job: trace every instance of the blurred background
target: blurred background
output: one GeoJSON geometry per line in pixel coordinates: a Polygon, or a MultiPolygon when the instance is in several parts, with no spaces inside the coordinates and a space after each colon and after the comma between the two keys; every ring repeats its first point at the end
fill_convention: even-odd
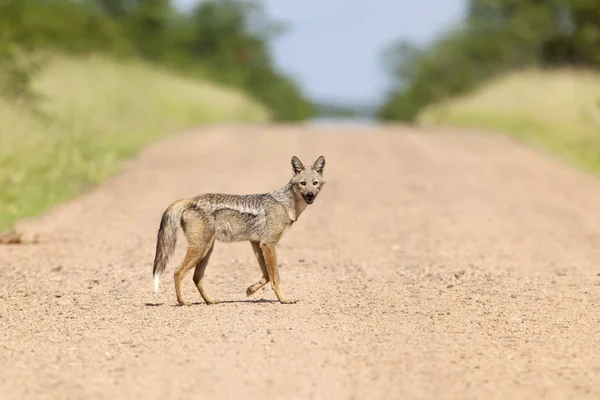
{"type": "Polygon", "coordinates": [[[9,228],[18,218],[35,215],[118,172],[121,162],[161,136],[185,127],[222,122],[293,122],[314,123],[332,121],[466,126],[499,131],[549,150],[592,172],[600,169],[600,2],[596,0],[356,0],[304,1],[167,0],[0,0],[0,230],[9,228]]]}

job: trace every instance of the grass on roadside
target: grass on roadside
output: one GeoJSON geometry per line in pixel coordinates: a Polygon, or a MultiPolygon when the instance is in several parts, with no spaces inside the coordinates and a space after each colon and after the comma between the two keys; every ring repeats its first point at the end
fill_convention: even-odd
{"type": "Polygon", "coordinates": [[[35,86],[45,97],[43,108],[50,115],[50,120],[35,116],[30,112],[0,100],[0,231],[10,228],[18,219],[41,214],[54,205],[68,199],[118,172],[123,160],[133,155],[144,146],[173,131],[198,124],[222,122],[262,122],[269,119],[269,111],[242,94],[209,83],[183,78],[139,62],[118,62],[97,56],[82,59],[59,57],[52,60],[35,82],[35,86]]]}
{"type": "Polygon", "coordinates": [[[438,124],[489,129],[505,133],[534,146],[540,147],[578,166],[594,173],[600,173],[600,72],[567,70],[551,71],[528,70],[512,74],[490,82],[477,90],[465,96],[453,99],[428,107],[419,117],[418,122],[425,125],[438,124]]]}

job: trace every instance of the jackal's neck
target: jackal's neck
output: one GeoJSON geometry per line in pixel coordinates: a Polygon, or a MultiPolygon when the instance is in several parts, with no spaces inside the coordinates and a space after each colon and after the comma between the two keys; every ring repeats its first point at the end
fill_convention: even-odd
{"type": "Polygon", "coordinates": [[[306,209],[307,205],[303,198],[294,192],[293,187],[291,179],[287,184],[273,193],[274,197],[280,201],[284,206],[287,210],[289,215],[292,222],[295,222],[303,211],[306,209]]]}

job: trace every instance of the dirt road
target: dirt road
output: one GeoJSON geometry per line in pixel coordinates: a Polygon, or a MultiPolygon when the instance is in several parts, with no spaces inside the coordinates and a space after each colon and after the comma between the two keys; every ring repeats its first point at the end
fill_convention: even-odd
{"type": "Polygon", "coordinates": [[[5,399],[472,399],[600,399],[600,182],[542,155],[495,136],[455,132],[413,131],[402,128],[333,128],[225,126],[185,132],[154,145],[129,164],[124,173],[103,186],[21,226],[41,236],[39,245],[0,246],[0,398],[5,399]],[[186,247],[182,235],[155,297],[151,273],[156,233],[161,213],[170,201],[204,191],[250,193],[280,188],[291,176],[290,156],[309,161],[325,154],[327,186],[278,246],[283,294],[300,300],[294,305],[280,305],[270,287],[247,299],[244,290],[261,276],[249,243],[217,244],[207,270],[205,288],[223,303],[211,307],[202,303],[189,274],[183,296],[198,303],[187,307],[176,306],[172,274],[186,247]]]}

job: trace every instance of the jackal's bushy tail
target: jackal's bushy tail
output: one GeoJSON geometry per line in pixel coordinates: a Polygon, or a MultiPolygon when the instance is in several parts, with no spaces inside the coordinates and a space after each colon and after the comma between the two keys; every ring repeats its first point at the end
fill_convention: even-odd
{"type": "Polygon", "coordinates": [[[180,226],[182,214],[191,203],[189,199],[175,201],[163,213],[157,236],[156,252],[154,261],[153,272],[155,294],[157,293],[161,274],[163,273],[170,257],[175,249],[177,241],[177,231],[180,226]]]}

